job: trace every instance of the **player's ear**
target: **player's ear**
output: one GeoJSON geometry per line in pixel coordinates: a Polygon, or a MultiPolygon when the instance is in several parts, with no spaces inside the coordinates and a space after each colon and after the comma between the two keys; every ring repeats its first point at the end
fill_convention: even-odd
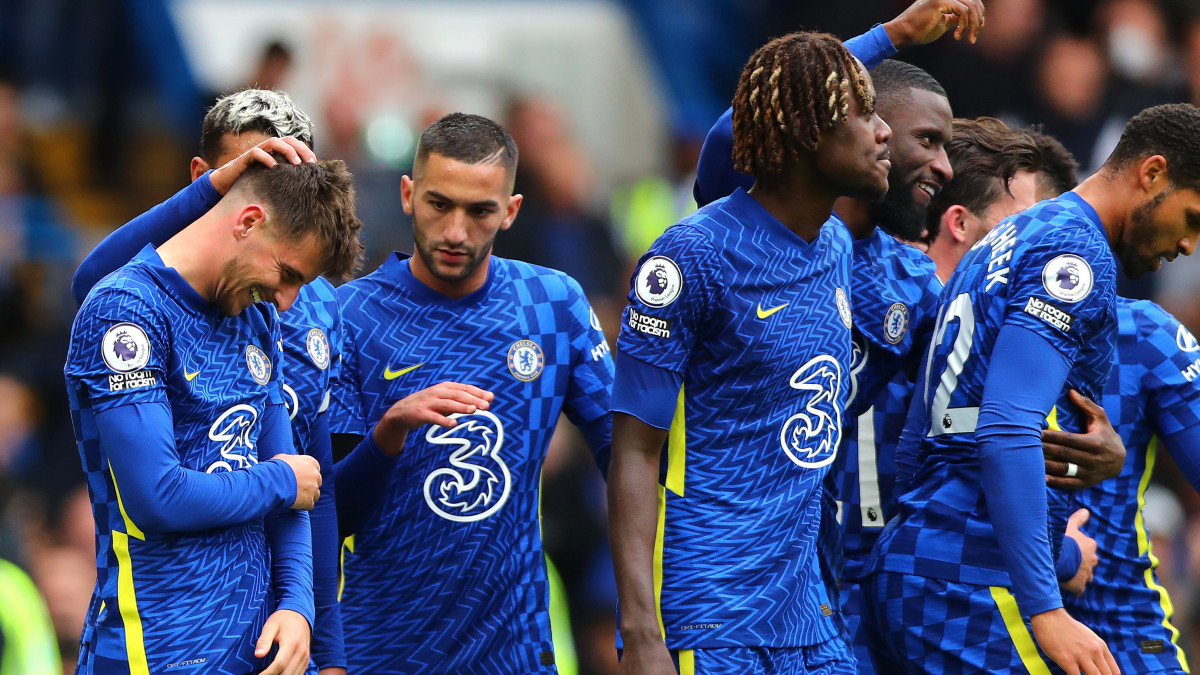
{"type": "Polygon", "coordinates": [[[197,156],[192,158],[190,166],[191,181],[195,181],[207,171],[211,168],[206,161],[197,156]]]}
{"type": "Polygon", "coordinates": [[[942,217],[941,230],[949,232],[955,242],[962,243],[966,243],[966,235],[968,212],[964,206],[960,205],[953,205],[946,210],[942,217]]]}
{"type": "Polygon", "coordinates": [[[1156,154],[1146,158],[1141,162],[1138,168],[1138,178],[1140,187],[1146,192],[1153,194],[1166,187],[1169,182],[1167,160],[1161,155],[1156,154]]]}
{"type": "Polygon", "coordinates": [[[401,176],[401,190],[402,208],[406,214],[411,216],[413,213],[413,202],[414,184],[412,178],[407,175],[401,176]]]}
{"type": "Polygon", "coordinates": [[[512,224],[516,217],[523,200],[523,196],[519,194],[510,195],[507,206],[505,218],[500,227],[501,230],[508,229],[512,224]]]}
{"type": "Polygon", "coordinates": [[[266,213],[264,208],[260,205],[252,203],[244,206],[237,212],[233,228],[234,237],[238,240],[242,240],[249,236],[254,229],[263,225],[266,219],[266,213]]]}

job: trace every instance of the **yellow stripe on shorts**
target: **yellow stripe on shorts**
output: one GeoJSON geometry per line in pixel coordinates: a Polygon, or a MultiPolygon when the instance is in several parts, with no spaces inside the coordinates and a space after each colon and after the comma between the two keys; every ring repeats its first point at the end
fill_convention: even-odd
{"type": "Polygon", "coordinates": [[[1033,638],[1026,626],[1019,610],[1015,599],[1007,589],[1003,587],[991,586],[990,592],[1000,612],[1007,630],[1022,662],[1030,675],[1050,675],[1051,671],[1045,662],[1041,657],[1033,638]]]}

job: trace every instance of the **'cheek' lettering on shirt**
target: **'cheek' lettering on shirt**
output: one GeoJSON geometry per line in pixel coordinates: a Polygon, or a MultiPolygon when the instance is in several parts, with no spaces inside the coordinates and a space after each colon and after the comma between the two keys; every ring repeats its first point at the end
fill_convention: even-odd
{"type": "Polygon", "coordinates": [[[987,282],[985,290],[990,292],[994,284],[1002,284],[1007,285],[1010,269],[1007,263],[1013,258],[1011,249],[1016,243],[1016,225],[1010,222],[998,229],[993,231],[988,237],[992,249],[988,264],[987,282]]]}

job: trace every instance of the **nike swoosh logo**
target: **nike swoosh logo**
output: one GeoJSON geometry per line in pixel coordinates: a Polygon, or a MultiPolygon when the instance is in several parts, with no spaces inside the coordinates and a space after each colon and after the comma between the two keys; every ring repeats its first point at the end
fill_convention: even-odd
{"type": "Polygon", "coordinates": [[[188,373],[185,369],[185,380],[189,382],[195,379],[199,375],[201,371],[197,371],[193,373],[188,373]]]}
{"type": "Polygon", "coordinates": [[[390,366],[385,368],[383,375],[384,379],[389,380],[393,380],[410,372],[422,366],[423,362],[397,371],[390,370],[390,366]]]}
{"type": "Polygon", "coordinates": [[[777,312],[788,306],[789,302],[782,305],[764,311],[760,302],[756,309],[756,314],[759,319],[765,319],[777,312]]]}

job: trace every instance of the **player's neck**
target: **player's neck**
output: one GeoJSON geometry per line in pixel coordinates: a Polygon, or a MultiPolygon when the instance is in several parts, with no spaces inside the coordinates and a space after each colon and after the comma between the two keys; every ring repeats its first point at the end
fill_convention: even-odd
{"type": "Polygon", "coordinates": [[[757,201],[782,224],[806,241],[812,242],[819,234],[821,227],[830,217],[836,196],[814,181],[810,180],[800,172],[793,172],[766,185],[761,181],[756,182],[748,194],[757,201]]]}
{"type": "Polygon", "coordinates": [[[1103,169],[1086,179],[1072,191],[1090,205],[1097,213],[1105,229],[1110,245],[1118,239],[1131,209],[1129,196],[1131,191],[1122,188],[1121,183],[1129,179],[1124,172],[1114,173],[1103,169]]]}
{"type": "Polygon", "coordinates": [[[206,301],[212,302],[215,297],[215,282],[224,266],[216,261],[224,260],[219,251],[214,251],[211,243],[217,240],[207,220],[201,219],[181,231],[156,249],[165,266],[172,268],[206,301]]]}
{"type": "Polygon", "coordinates": [[[834,203],[834,211],[845,224],[854,239],[862,239],[872,236],[877,226],[871,216],[869,200],[852,197],[840,197],[834,203]]]}
{"type": "Polygon", "coordinates": [[[935,264],[937,277],[945,284],[965,254],[967,248],[960,248],[958,243],[943,237],[937,237],[930,245],[926,253],[935,264]]]}

